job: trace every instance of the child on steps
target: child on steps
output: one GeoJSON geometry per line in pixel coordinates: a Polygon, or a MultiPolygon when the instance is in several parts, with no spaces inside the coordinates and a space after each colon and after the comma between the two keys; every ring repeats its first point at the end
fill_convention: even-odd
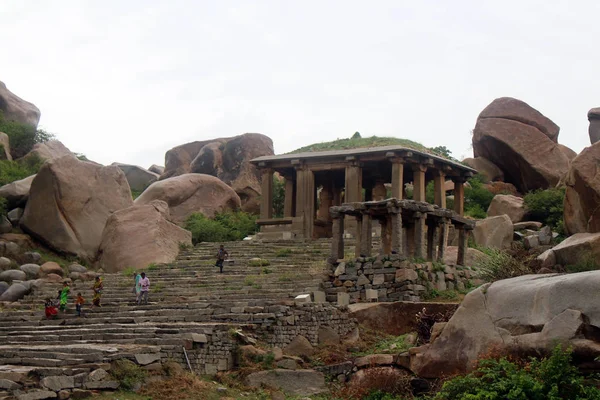
{"type": "Polygon", "coordinates": [[[82,316],[82,307],[85,301],[81,293],[78,293],[77,296],[75,303],[76,307],[77,316],[80,317],[82,316]]]}

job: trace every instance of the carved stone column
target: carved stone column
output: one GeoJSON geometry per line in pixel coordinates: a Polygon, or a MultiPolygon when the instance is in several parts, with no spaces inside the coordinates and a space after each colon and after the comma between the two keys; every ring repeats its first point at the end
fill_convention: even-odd
{"type": "Polygon", "coordinates": [[[262,169],[261,190],[261,194],[260,215],[261,219],[271,219],[273,214],[273,170],[269,168],[262,169]]]}
{"type": "Polygon", "coordinates": [[[453,177],[452,180],[454,183],[454,211],[458,214],[462,216],[464,215],[464,184],[467,179],[460,177],[453,177]]]}
{"type": "Polygon", "coordinates": [[[426,215],[416,211],[415,216],[414,239],[415,252],[415,258],[423,258],[424,254],[423,255],[423,250],[425,239],[425,221],[426,215]]]}
{"type": "Polygon", "coordinates": [[[381,243],[380,254],[383,255],[387,254],[391,254],[391,225],[389,215],[379,218],[379,222],[381,227],[381,243]]]}
{"type": "Polygon", "coordinates": [[[361,256],[370,257],[372,249],[372,222],[371,215],[366,212],[362,214],[361,239],[361,256]]]}
{"type": "Polygon", "coordinates": [[[426,197],[425,195],[426,191],[425,173],[427,170],[427,166],[419,164],[415,164],[417,165],[413,165],[413,198],[415,201],[419,201],[426,202],[426,197]]]}
{"type": "Polygon", "coordinates": [[[394,210],[391,214],[390,218],[391,228],[391,252],[400,255],[404,254],[403,239],[402,219],[402,215],[400,210],[394,210]]]}
{"type": "Polygon", "coordinates": [[[332,216],[332,243],[331,248],[330,261],[333,262],[344,258],[344,215],[337,213],[332,216]]]}
{"type": "Polygon", "coordinates": [[[434,261],[434,255],[436,247],[435,239],[437,226],[438,225],[433,222],[431,223],[427,223],[427,243],[426,247],[427,251],[427,255],[426,257],[428,261],[434,261]]]}
{"type": "Polygon", "coordinates": [[[465,266],[467,246],[466,231],[464,226],[458,226],[458,246],[457,265],[465,266]]]}
{"type": "Polygon", "coordinates": [[[394,159],[392,162],[392,197],[399,199],[403,199],[404,189],[404,165],[405,165],[403,160],[394,159]]]}
{"type": "Polygon", "coordinates": [[[447,244],[448,228],[448,222],[445,217],[439,225],[438,246],[438,252],[437,259],[439,262],[443,262],[446,248],[447,244]]]}
{"type": "Polygon", "coordinates": [[[445,181],[445,173],[440,170],[434,170],[434,203],[442,208],[446,208],[446,195],[444,187],[445,181]]]}

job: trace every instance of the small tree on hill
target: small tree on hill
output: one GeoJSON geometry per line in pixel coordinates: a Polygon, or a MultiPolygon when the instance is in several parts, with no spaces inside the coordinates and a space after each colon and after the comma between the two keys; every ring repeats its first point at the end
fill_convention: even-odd
{"type": "Polygon", "coordinates": [[[352,135],[351,139],[358,139],[362,138],[360,133],[357,131],[352,135]]]}

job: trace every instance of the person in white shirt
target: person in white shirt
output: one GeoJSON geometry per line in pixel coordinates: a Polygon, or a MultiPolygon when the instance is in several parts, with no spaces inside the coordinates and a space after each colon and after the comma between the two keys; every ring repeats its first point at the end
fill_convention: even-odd
{"type": "Polygon", "coordinates": [[[140,288],[141,288],[140,293],[138,297],[137,302],[138,305],[142,303],[143,300],[144,304],[148,304],[148,297],[150,286],[150,282],[148,278],[146,276],[145,272],[141,272],[141,278],[139,282],[140,288]]]}

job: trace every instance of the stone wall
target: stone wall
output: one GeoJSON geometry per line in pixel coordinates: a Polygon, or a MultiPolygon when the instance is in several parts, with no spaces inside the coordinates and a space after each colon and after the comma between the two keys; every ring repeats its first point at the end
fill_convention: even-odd
{"type": "MultiPolygon", "coordinates": [[[[283,348],[299,335],[303,336],[316,346],[318,342],[318,331],[321,326],[327,326],[333,329],[341,336],[346,335],[356,327],[356,320],[350,317],[347,311],[326,303],[311,303],[295,304],[291,302],[284,302],[288,304],[280,304],[261,307],[245,307],[248,322],[244,325],[237,322],[224,320],[230,324],[208,324],[186,338],[185,346],[192,369],[201,374],[214,374],[220,371],[225,371],[234,368],[234,352],[238,344],[237,340],[231,330],[240,328],[270,346],[283,348]]],[[[187,361],[180,345],[162,346],[161,357],[163,362],[170,360],[186,365],[187,361]]],[[[240,319],[240,314],[236,314],[236,319],[240,319]]]]}
{"type": "Polygon", "coordinates": [[[472,285],[482,283],[473,277],[473,271],[470,267],[454,266],[448,266],[435,262],[416,262],[407,260],[397,255],[376,256],[378,257],[358,258],[350,262],[343,261],[331,266],[330,281],[324,283],[327,301],[344,303],[344,298],[351,303],[374,300],[381,301],[421,301],[423,294],[433,289],[438,291],[453,290],[463,290],[472,285]],[[348,297],[339,293],[346,293],[348,297]]]}

